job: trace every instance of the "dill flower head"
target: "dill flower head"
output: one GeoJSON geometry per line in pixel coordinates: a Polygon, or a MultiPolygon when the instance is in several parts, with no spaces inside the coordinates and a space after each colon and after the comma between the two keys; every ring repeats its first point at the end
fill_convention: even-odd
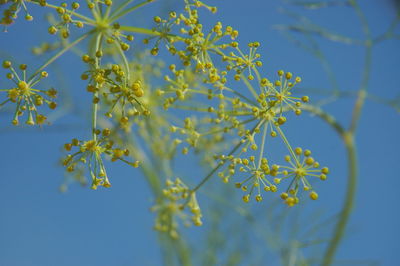
{"type": "Polygon", "coordinates": [[[106,128],[101,131],[96,129],[95,133],[95,138],[87,141],[80,141],[77,139],[72,139],[72,141],[64,145],[64,149],[69,152],[76,148],[77,151],[66,156],[63,161],[63,164],[68,172],[74,172],[78,165],[87,165],[92,181],[91,189],[95,189],[99,186],[108,187],[112,187],[108,177],[103,159],[104,155],[107,155],[111,160],[113,162],[118,160],[128,164],[136,168],[139,166],[139,161],[129,162],[125,157],[129,156],[130,153],[128,149],[122,149],[115,147],[114,142],[109,137],[111,133],[110,129],[106,128]]]}
{"type": "MultiPolygon", "coordinates": [[[[82,73],[81,78],[88,81],[86,89],[89,93],[93,93],[93,100],[95,104],[103,102],[108,109],[104,114],[108,117],[112,117],[115,112],[118,111],[121,118],[121,124],[127,123],[129,119],[128,114],[128,110],[135,115],[149,115],[150,113],[148,109],[143,105],[140,99],[145,95],[145,87],[140,79],[133,80],[119,64],[113,64],[107,67],[96,67],[96,58],[92,58],[88,55],[83,55],[82,60],[90,66],[90,69],[82,73]]],[[[98,52],[98,59],[103,56],[98,52]]]]}
{"type": "Polygon", "coordinates": [[[154,228],[155,230],[168,233],[171,238],[179,238],[178,230],[178,220],[181,220],[185,226],[190,226],[190,224],[197,226],[202,226],[202,220],[201,222],[202,215],[195,193],[191,192],[181,179],[177,178],[173,181],[168,179],[166,182],[166,188],[162,192],[162,197],[158,199],[158,203],[152,207],[152,211],[158,212],[154,228]],[[189,208],[190,215],[184,212],[185,208],[189,208]]]}
{"type": "Polygon", "coordinates": [[[0,109],[4,106],[13,104],[15,105],[14,114],[12,121],[12,125],[18,125],[20,117],[24,116],[24,114],[27,114],[25,123],[28,125],[34,125],[36,124],[41,125],[45,123],[48,118],[44,115],[39,113],[38,109],[46,104],[50,109],[54,109],[58,106],[54,101],[57,95],[57,91],[54,89],[45,90],[38,88],[37,84],[43,79],[48,77],[48,73],[44,71],[35,72],[31,77],[27,77],[27,70],[28,66],[26,64],[22,64],[19,66],[20,74],[17,73],[17,69],[15,69],[10,61],[4,61],[2,65],[5,69],[9,71],[6,75],[6,78],[13,82],[15,86],[9,89],[2,89],[0,92],[4,93],[5,99],[0,102],[0,109]]]}
{"type": "Polygon", "coordinates": [[[298,147],[291,151],[291,155],[285,156],[285,160],[290,166],[280,166],[276,173],[279,182],[282,180],[290,180],[289,186],[286,191],[281,196],[290,207],[299,202],[297,197],[300,187],[305,191],[310,191],[309,195],[312,200],[316,200],[318,198],[318,194],[314,191],[310,181],[308,180],[311,178],[316,178],[324,181],[327,179],[327,175],[329,171],[328,167],[323,167],[321,168],[319,163],[311,156],[311,150],[304,150],[298,147]]]}

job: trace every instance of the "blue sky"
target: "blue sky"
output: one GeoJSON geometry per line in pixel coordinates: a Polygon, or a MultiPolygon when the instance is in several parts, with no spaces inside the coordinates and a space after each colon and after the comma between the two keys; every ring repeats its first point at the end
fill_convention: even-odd
{"type": "MultiPolygon", "coordinates": [[[[160,265],[160,253],[157,246],[157,235],[151,229],[154,217],[149,208],[152,204],[151,194],[139,172],[121,165],[114,165],[112,169],[113,185],[111,189],[94,191],[73,184],[67,194],[59,194],[58,187],[63,181],[63,169],[57,164],[62,144],[73,137],[80,137],[86,135],[85,118],[70,116],[56,121],[52,127],[34,128],[14,128],[9,125],[10,113],[0,112],[0,265],[10,266],[47,265],[160,265]]],[[[347,235],[338,253],[338,258],[375,261],[383,265],[398,265],[400,261],[397,255],[399,231],[398,191],[400,166],[398,152],[400,148],[399,133],[399,112],[388,106],[369,100],[365,104],[359,126],[356,142],[359,154],[360,171],[355,209],[348,228],[347,235]]],[[[263,45],[260,50],[264,61],[263,71],[268,76],[275,75],[276,70],[284,69],[301,76],[305,88],[331,88],[329,81],[317,59],[292,43],[278,30],[276,25],[297,23],[283,12],[283,7],[311,18],[319,25],[337,33],[358,39],[364,39],[360,24],[353,9],[341,7],[305,11],[280,1],[250,0],[215,1],[219,11],[216,15],[207,15],[205,20],[211,24],[218,20],[239,30],[239,42],[258,41],[263,45]]],[[[320,199],[317,203],[311,203],[312,207],[332,214],[338,211],[342,203],[346,184],[346,161],[344,148],[339,138],[323,123],[315,117],[305,115],[288,126],[287,135],[293,144],[310,148],[322,163],[329,165],[332,172],[327,182],[318,184],[320,199]]],[[[373,51],[373,60],[369,91],[374,95],[387,99],[393,99],[400,94],[398,78],[400,67],[399,40],[388,40],[377,45],[373,51]]],[[[362,73],[364,51],[362,47],[330,42],[318,37],[317,41],[336,75],[340,90],[353,92],[358,89],[362,73]]],[[[31,23],[20,20],[10,27],[7,33],[0,33],[0,58],[14,57],[17,61],[39,66],[36,60],[29,52],[29,48],[45,40],[51,40],[47,33],[47,24],[38,17],[31,23]]],[[[374,37],[384,33],[397,14],[390,1],[370,1],[363,1],[361,6],[369,22],[374,37]]],[[[55,63],[59,69],[69,69],[63,78],[65,86],[78,87],[83,83],[74,81],[80,75],[79,60],[68,56],[55,63]]],[[[354,98],[348,97],[325,105],[324,109],[336,116],[339,121],[345,125],[349,122],[354,98]]],[[[157,15],[159,5],[155,4],[154,9],[150,6],[143,9],[143,16],[132,19],[139,23],[147,18],[149,14],[157,15]]],[[[84,107],[85,95],[74,90],[73,97],[79,97],[73,113],[78,114],[84,107]]],[[[33,14],[43,12],[36,7],[31,9],[33,14]]],[[[189,173],[194,169],[188,167],[180,170],[189,173]]],[[[322,96],[310,94],[311,98],[317,100],[322,96]]]]}

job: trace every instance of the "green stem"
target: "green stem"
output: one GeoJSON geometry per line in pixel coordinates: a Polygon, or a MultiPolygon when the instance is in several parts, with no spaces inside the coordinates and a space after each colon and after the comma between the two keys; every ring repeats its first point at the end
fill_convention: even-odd
{"type": "Polygon", "coordinates": [[[264,126],[262,138],[262,141],[260,151],[258,164],[257,169],[259,169],[261,165],[262,157],[264,152],[265,142],[267,136],[267,132],[268,124],[266,123],[265,122],[264,126]]]}
{"type": "Polygon", "coordinates": [[[102,13],[99,5],[99,1],[94,1],[94,5],[95,4],[93,9],[90,11],[94,11],[92,13],[96,19],[96,21],[98,21],[102,19],[102,13]]]}
{"type": "Polygon", "coordinates": [[[259,106],[257,105],[259,104],[254,101],[248,98],[242,94],[234,90],[228,90],[230,91],[241,98],[248,102],[250,104],[251,104],[255,106],[259,106]]]}
{"type": "Polygon", "coordinates": [[[106,11],[103,17],[106,19],[110,16],[111,8],[112,10],[112,5],[110,5],[106,7],[106,11]]]}
{"type": "MultiPolygon", "coordinates": [[[[92,8],[90,9],[92,16],[96,19],[94,20],[99,21],[99,16],[96,10],[96,8],[92,8]]],[[[87,5],[91,4],[92,2],[90,0],[86,0],[87,5]]],[[[93,4],[97,5],[97,3],[93,3],[93,4]]]]}
{"type": "Polygon", "coordinates": [[[366,38],[365,45],[366,49],[365,54],[365,62],[364,66],[362,79],[360,87],[358,92],[358,96],[353,110],[352,118],[349,130],[350,132],[354,133],[356,129],[361,113],[362,108],[364,104],[367,93],[368,84],[370,76],[372,61],[372,54],[373,40],[371,32],[366,18],[364,14],[358,4],[356,0],[350,0],[349,2],[353,7],[356,13],[360,20],[364,34],[366,38]]]}
{"type": "Polygon", "coordinates": [[[348,159],[348,183],[344,201],[338,222],[333,233],[333,237],[329,243],[323,259],[322,265],[327,266],[331,265],[338,247],[342,239],[353,208],[356,193],[358,170],[357,153],[354,141],[354,134],[349,131],[345,131],[343,127],[329,114],[323,111],[319,108],[311,105],[304,105],[302,108],[318,116],[334,129],[344,141],[348,159]]]}
{"type": "MultiPolygon", "coordinates": [[[[253,96],[256,100],[258,99],[258,95],[257,93],[251,84],[248,80],[246,76],[242,73],[240,75],[241,79],[253,96]]],[[[233,65],[235,64],[231,63],[229,64],[233,65]]]]}
{"type": "Polygon", "coordinates": [[[119,28],[123,31],[131,32],[136,33],[150,35],[155,36],[159,36],[160,34],[159,32],[144,28],[131,26],[122,26],[119,28]]]}
{"type": "MultiPolygon", "coordinates": [[[[225,131],[225,128],[221,128],[223,129],[217,129],[215,130],[202,133],[199,134],[202,136],[204,136],[214,134],[220,133],[225,131]]],[[[239,123],[239,125],[244,125],[253,121],[257,119],[257,118],[252,117],[254,118],[252,118],[248,119],[239,123]]],[[[229,126],[231,127],[227,127],[230,129],[236,128],[233,126],[229,126]]]]}
{"type": "Polygon", "coordinates": [[[180,263],[180,265],[184,266],[188,266],[192,265],[191,260],[191,258],[189,250],[189,246],[185,242],[184,240],[179,238],[180,239],[173,240],[175,239],[171,239],[175,247],[175,249],[178,255],[178,259],[180,263]]]}
{"type": "Polygon", "coordinates": [[[90,35],[93,31],[90,31],[80,37],[73,42],[66,46],[60,51],[43,64],[43,65],[30,76],[28,80],[30,80],[32,79],[45,68],[52,63],[67,51],[83,40],[90,35]]]}
{"type": "MultiPolygon", "coordinates": [[[[194,193],[210,179],[218,169],[222,167],[225,164],[222,160],[215,168],[211,170],[207,176],[202,179],[200,183],[193,188],[190,192],[190,194],[192,194],[194,193]]],[[[233,155],[237,150],[243,143],[241,140],[229,153],[228,156],[233,155]]],[[[263,120],[261,120],[256,124],[250,132],[251,135],[261,124],[262,124],[263,120]]],[[[189,195],[188,200],[190,197],[189,195]]],[[[183,204],[186,205],[187,203],[183,204]]]]}
{"type": "Polygon", "coordinates": [[[367,96],[367,87],[369,79],[371,69],[372,59],[372,42],[368,44],[366,48],[365,63],[365,64],[361,86],[358,92],[358,96],[355,104],[353,110],[351,124],[349,130],[349,131],[354,133],[357,127],[361,114],[361,112],[367,96]]]}
{"type": "Polygon", "coordinates": [[[322,266],[327,266],[331,265],[335,256],[337,249],[345,233],[346,228],[352,211],[354,206],[354,202],[356,193],[357,181],[358,169],[357,154],[354,142],[354,138],[353,133],[347,132],[343,137],[347,153],[348,161],[348,181],[345,199],[339,219],[334,231],[332,240],[330,241],[327,249],[323,258],[322,266]]]}
{"type": "Polygon", "coordinates": [[[300,163],[297,158],[297,157],[292,148],[286,137],[283,132],[280,128],[280,126],[275,126],[275,127],[282,139],[289,151],[291,155],[296,162],[297,166],[301,165],[300,164],[300,163]]]}
{"type": "Polygon", "coordinates": [[[126,0],[125,2],[121,4],[111,13],[110,17],[114,17],[117,14],[132,2],[135,0],[126,0]]]}
{"type": "Polygon", "coordinates": [[[153,1],[150,1],[146,0],[130,8],[126,9],[115,15],[110,17],[110,23],[111,23],[118,19],[143,6],[153,1]]]}
{"type": "Polygon", "coordinates": [[[334,260],[337,249],[344,235],[353,207],[356,193],[358,169],[357,154],[354,142],[355,133],[361,114],[363,105],[364,105],[367,94],[368,84],[370,76],[372,61],[372,50],[373,42],[370,29],[365,16],[361,9],[358,5],[356,0],[350,0],[350,3],[354,8],[361,22],[364,33],[366,37],[365,46],[366,46],[365,61],[362,80],[358,92],[358,96],[354,106],[351,120],[349,130],[342,135],[346,148],[348,160],[348,181],[346,194],[339,220],[335,228],[332,239],[329,243],[323,259],[322,266],[330,266],[334,260]]]}
{"type": "MultiPolygon", "coordinates": [[[[214,174],[217,171],[225,164],[222,160],[221,162],[219,162],[217,166],[211,170],[207,176],[203,178],[199,184],[193,189],[191,190],[190,194],[192,194],[195,192],[209,180],[214,174]]],[[[229,156],[233,154],[243,143],[241,142],[239,142],[231,151],[228,155],[229,156]]],[[[188,199],[190,198],[189,196],[188,199]]]]}
{"type": "Polygon", "coordinates": [[[0,108],[4,105],[12,99],[6,99],[6,100],[0,103],[0,108]]]}
{"type": "MultiPolygon", "coordinates": [[[[97,136],[95,133],[95,132],[97,125],[97,117],[98,107],[98,103],[93,103],[92,118],[92,134],[93,140],[95,140],[96,142],[97,136]]],[[[101,47],[102,33],[98,33],[96,40],[94,53],[95,53],[101,49],[101,47]]],[[[97,56],[95,56],[95,68],[98,69],[99,65],[99,60],[97,56]]],[[[97,91],[93,93],[93,100],[94,100],[98,97],[98,93],[97,91]]]]}
{"type": "Polygon", "coordinates": [[[126,57],[124,52],[119,44],[115,43],[115,45],[121,57],[124,64],[125,70],[127,74],[127,82],[130,82],[130,70],[129,63],[126,57]]]}

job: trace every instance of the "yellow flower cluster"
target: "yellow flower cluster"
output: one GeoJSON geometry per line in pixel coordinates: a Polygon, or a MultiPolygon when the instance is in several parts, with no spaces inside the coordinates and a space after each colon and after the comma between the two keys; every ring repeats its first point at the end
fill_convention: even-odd
{"type": "Polygon", "coordinates": [[[101,131],[99,130],[95,130],[95,138],[87,141],[81,141],[73,138],[71,142],[64,145],[64,149],[69,152],[76,148],[78,150],[71,154],[67,155],[63,161],[63,164],[66,168],[68,172],[74,172],[78,165],[79,164],[84,164],[88,166],[90,175],[92,180],[91,188],[96,190],[98,186],[109,187],[111,186],[102,157],[107,154],[111,159],[112,162],[119,160],[124,162],[136,168],[139,166],[139,161],[129,162],[125,157],[129,156],[129,149],[122,149],[114,147],[114,142],[108,138],[112,131],[107,128],[101,131]]]}
{"type": "Polygon", "coordinates": [[[262,200],[261,190],[274,192],[278,192],[278,187],[282,181],[288,180],[289,184],[285,192],[281,192],[281,197],[288,206],[293,206],[299,202],[298,192],[300,187],[305,191],[310,191],[309,197],[314,200],[318,199],[318,194],[312,190],[312,186],[306,177],[315,177],[325,181],[330,170],[326,167],[320,168],[320,164],[312,158],[310,150],[303,150],[299,147],[294,150],[292,155],[285,156],[285,160],[290,166],[273,164],[271,165],[266,157],[262,157],[257,160],[255,156],[251,156],[247,158],[239,158],[232,156],[222,156],[221,159],[229,161],[227,171],[221,172],[218,174],[226,183],[237,171],[237,167],[239,174],[247,176],[242,181],[234,183],[236,187],[241,189],[246,193],[243,197],[243,202],[249,202],[254,192],[257,203],[262,200]]]}
{"type": "Polygon", "coordinates": [[[46,104],[50,109],[54,109],[58,106],[54,101],[57,95],[57,91],[53,88],[48,90],[39,89],[36,85],[44,78],[48,78],[48,74],[46,71],[42,71],[35,73],[30,77],[27,77],[27,70],[28,66],[24,64],[19,65],[19,70],[23,73],[18,74],[10,61],[3,61],[2,67],[10,71],[6,74],[6,78],[13,82],[15,86],[9,89],[0,89],[0,92],[6,92],[6,99],[0,103],[0,108],[4,106],[8,103],[15,103],[15,109],[12,124],[18,126],[20,117],[27,113],[26,125],[34,125],[36,124],[41,125],[45,123],[47,118],[45,115],[38,113],[38,107],[42,106],[46,104]]]}
{"type": "Polygon", "coordinates": [[[202,215],[195,193],[191,193],[189,188],[183,183],[181,179],[177,178],[173,181],[168,179],[166,182],[166,187],[163,191],[162,196],[159,200],[159,203],[152,207],[152,210],[158,213],[154,228],[159,231],[168,233],[173,238],[179,238],[178,230],[178,219],[182,220],[185,226],[190,226],[190,224],[197,226],[202,226],[202,220],[201,222],[202,215]],[[189,209],[191,216],[190,218],[184,211],[185,207],[189,209]]]}
{"type": "Polygon", "coordinates": [[[57,14],[59,15],[60,21],[54,25],[53,25],[48,28],[48,32],[53,35],[60,31],[62,38],[68,38],[70,35],[70,25],[74,25],[78,28],[83,28],[85,22],[81,20],[74,18],[75,10],[79,9],[80,5],[78,2],[75,2],[71,3],[71,9],[68,9],[68,4],[64,2],[58,7],[56,9],[57,14]]]}
{"type": "MultiPolygon", "coordinates": [[[[89,55],[83,55],[82,60],[91,66],[91,70],[86,71],[80,76],[84,80],[88,80],[87,91],[94,94],[93,101],[96,104],[101,102],[102,98],[109,110],[104,114],[108,117],[112,117],[113,113],[119,110],[120,123],[123,125],[129,121],[129,116],[148,115],[150,114],[149,110],[143,105],[139,99],[145,95],[145,89],[140,80],[130,81],[125,72],[119,64],[113,64],[110,68],[95,68],[95,59],[90,57],[89,55]]],[[[95,54],[98,58],[102,58],[102,53],[99,52],[95,54]]]]}
{"type": "MultiPolygon", "coordinates": [[[[29,21],[33,21],[33,16],[29,14],[27,7],[24,0],[3,0],[1,1],[0,2],[0,6],[2,5],[6,5],[6,7],[4,11],[3,12],[2,17],[0,17],[0,24],[7,26],[13,23],[14,21],[18,16],[19,10],[23,9],[25,13],[25,20],[29,21]]],[[[38,3],[42,6],[46,5],[46,1],[44,0],[39,0],[38,3]]]]}

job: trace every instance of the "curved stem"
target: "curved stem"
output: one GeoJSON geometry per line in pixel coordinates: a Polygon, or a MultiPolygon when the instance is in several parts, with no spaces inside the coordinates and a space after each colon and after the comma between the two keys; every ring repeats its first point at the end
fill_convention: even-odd
{"type": "Polygon", "coordinates": [[[373,40],[370,28],[367,20],[365,15],[359,6],[356,0],[349,0],[350,5],[353,7],[361,23],[362,29],[366,38],[365,43],[366,50],[365,51],[365,61],[361,83],[360,87],[358,91],[358,96],[355,104],[353,109],[352,118],[349,131],[353,133],[355,132],[361,113],[362,108],[365,102],[365,99],[367,95],[368,84],[370,76],[372,61],[372,54],[373,40]]]}
{"type": "Polygon", "coordinates": [[[345,199],[339,219],[334,231],[332,240],[329,243],[323,259],[322,266],[329,266],[331,265],[338,247],[344,235],[353,207],[356,193],[358,169],[357,154],[354,142],[354,138],[356,130],[366,98],[372,63],[372,52],[373,42],[370,29],[364,14],[358,5],[357,0],[350,0],[349,2],[355,10],[361,22],[364,33],[366,37],[365,45],[366,49],[365,54],[365,61],[362,79],[358,92],[358,96],[353,108],[352,117],[349,128],[342,136],[346,148],[348,160],[348,181],[345,199]]]}
{"type": "Polygon", "coordinates": [[[317,107],[310,105],[304,105],[302,108],[318,116],[335,130],[343,140],[346,150],[348,161],[348,182],[345,197],[338,221],[334,230],[332,239],[329,243],[323,259],[322,265],[327,266],[331,265],[338,247],[344,235],[346,227],[353,209],[356,192],[358,171],[357,153],[354,141],[354,133],[351,131],[345,131],[343,127],[336,121],[334,117],[317,107]]]}
{"type": "Polygon", "coordinates": [[[366,99],[367,95],[367,88],[370,75],[371,68],[372,62],[372,42],[368,42],[366,46],[365,62],[362,81],[361,86],[358,92],[358,96],[353,110],[351,123],[349,131],[354,133],[358,124],[359,119],[361,115],[361,111],[366,99]]]}
{"type": "Polygon", "coordinates": [[[354,142],[354,137],[352,133],[348,132],[343,135],[344,144],[346,148],[348,160],[348,183],[346,193],[345,200],[343,204],[342,210],[340,214],[338,223],[336,225],[333,235],[333,239],[329,242],[328,247],[323,258],[322,266],[327,266],[331,265],[338,247],[344,235],[348,221],[349,221],[350,215],[353,209],[356,192],[357,182],[358,168],[357,153],[356,148],[354,142]]]}

